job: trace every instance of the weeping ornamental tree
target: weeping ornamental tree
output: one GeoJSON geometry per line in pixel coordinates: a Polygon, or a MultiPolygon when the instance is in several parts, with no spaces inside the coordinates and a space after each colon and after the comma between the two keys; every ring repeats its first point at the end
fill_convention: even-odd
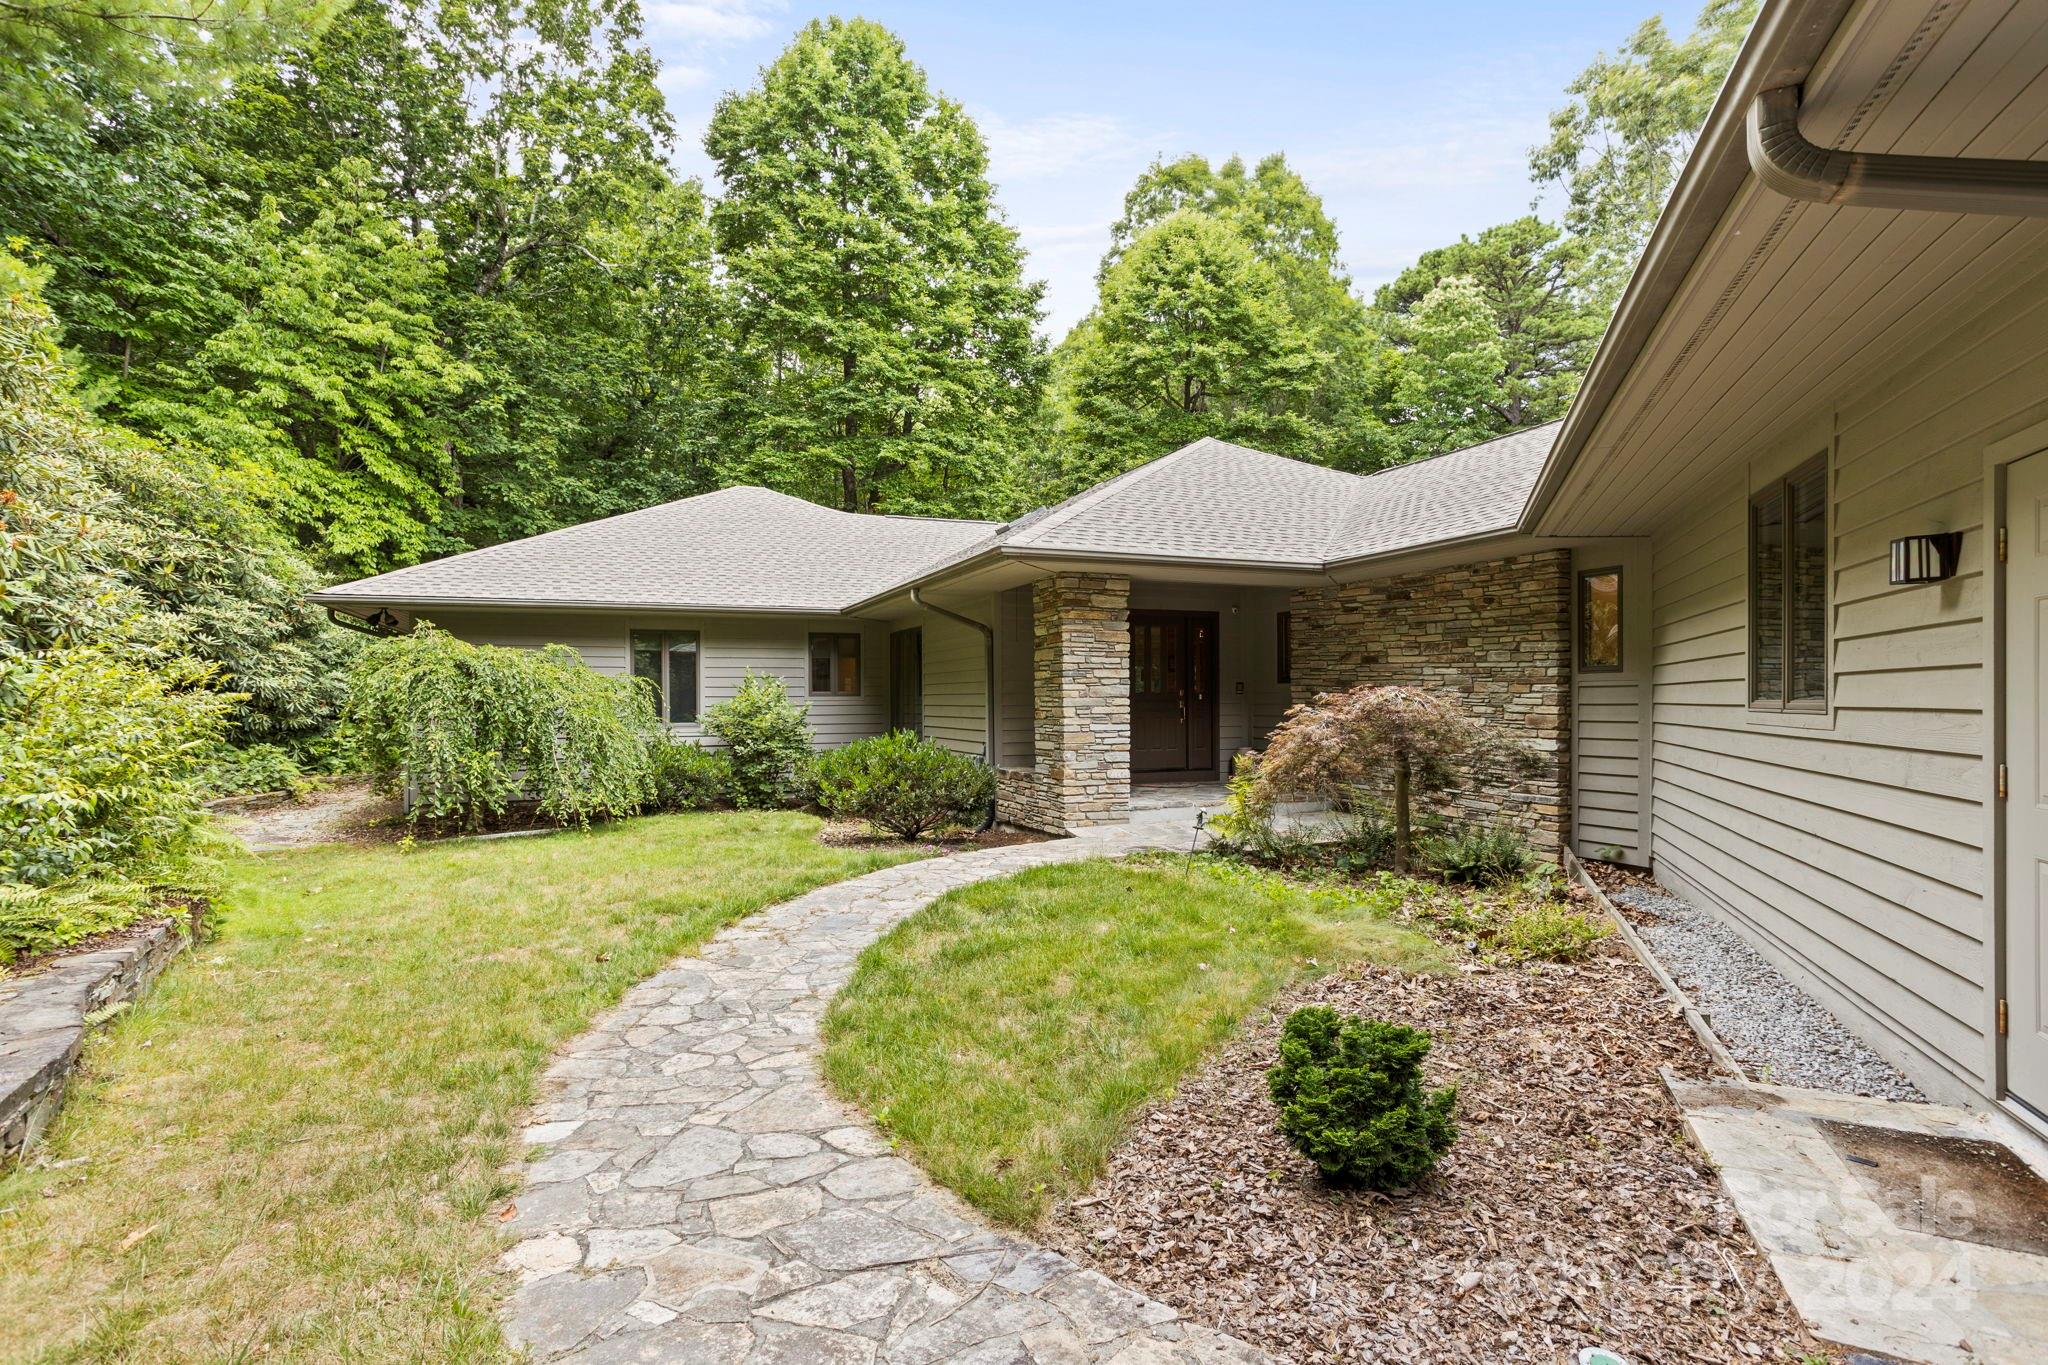
{"type": "Polygon", "coordinates": [[[1283,800],[1305,798],[1327,801],[1335,809],[1351,809],[1377,801],[1390,805],[1395,825],[1394,862],[1398,874],[1410,870],[1415,799],[1443,792],[1461,780],[1504,780],[1529,760],[1525,749],[1495,734],[1451,696],[1415,687],[1364,686],[1293,707],[1272,737],[1257,770],[1253,795],[1268,807],[1283,800]]]}
{"type": "Polygon", "coordinates": [[[563,825],[632,814],[653,794],[649,750],[657,728],[651,694],[639,680],[600,675],[567,646],[553,645],[539,651],[470,644],[425,623],[409,635],[378,640],[365,649],[354,667],[344,724],[364,765],[386,783],[410,782],[415,794],[411,820],[475,829],[519,800],[532,799],[540,814],[563,825]]]}

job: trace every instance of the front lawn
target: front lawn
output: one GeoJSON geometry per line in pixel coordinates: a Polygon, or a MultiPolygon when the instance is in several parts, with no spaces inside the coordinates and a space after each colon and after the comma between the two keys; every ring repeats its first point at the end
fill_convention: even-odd
{"type": "Polygon", "coordinates": [[[1234,1030],[1246,1013],[1297,977],[1324,973],[1358,958],[1411,967],[1429,966],[1437,952],[1424,937],[1380,922],[1340,894],[1310,891],[1274,876],[1209,859],[1159,858],[1050,866],[956,890],[911,917],[867,950],[827,1016],[826,1077],[892,1133],[937,1178],[998,1220],[1025,1227],[1094,1179],[1138,1109],[1170,1092],[1178,1078],[1234,1030]]]}
{"type": "Polygon", "coordinates": [[[110,1028],[34,1166],[0,1176],[0,1360],[500,1359],[505,1353],[493,1315],[495,1234],[486,1214],[513,1188],[499,1168],[517,1153],[516,1120],[550,1054],[628,987],[736,918],[809,889],[914,856],[900,847],[834,848],[818,842],[816,819],[782,812],[660,816],[545,838],[454,842],[415,849],[337,847],[251,859],[235,868],[220,937],[179,961],[145,1002],[110,1028]]]}

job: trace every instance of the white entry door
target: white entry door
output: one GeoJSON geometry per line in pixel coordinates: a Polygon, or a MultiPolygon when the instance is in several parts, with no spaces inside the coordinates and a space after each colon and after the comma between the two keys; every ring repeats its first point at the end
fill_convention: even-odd
{"type": "Polygon", "coordinates": [[[2019,460],[2008,467],[2005,623],[2007,799],[2005,803],[2005,873],[2004,972],[2008,1019],[2007,1090],[2034,1109],[2048,1114],[2048,933],[2048,451],[2019,460]]]}

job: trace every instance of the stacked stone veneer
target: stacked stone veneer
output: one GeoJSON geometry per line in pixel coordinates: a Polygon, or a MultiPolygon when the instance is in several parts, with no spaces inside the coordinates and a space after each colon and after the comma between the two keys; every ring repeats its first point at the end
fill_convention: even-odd
{"type": "Polygon", "coordinates": [[[1571,567],[1569,551],[1558,550],[1422,572],[1351,585],[1297,591],[1293,598],[1292,691],[1295,702],[1365,684],[1418,686],[1460,695],[1472,711],[1528,746],[1541,765],[1535,774],[1513,784],[1471,782],[1451,795],[1445,812],[1455,817],[1518,826],[1553,855],[1562,848],[1570,818],[1571,567]]]}
{"type": "Polygon", "coordinates": [[[998,818],[1016,825],[1059,833],[1128,819],[1131,733],[1129,701],[1129,580],[1128,576],[1060,573],[1035,583],[1033,591],[1034,655],[1034,767],[1001,772],[998,787],[998,818]]]}

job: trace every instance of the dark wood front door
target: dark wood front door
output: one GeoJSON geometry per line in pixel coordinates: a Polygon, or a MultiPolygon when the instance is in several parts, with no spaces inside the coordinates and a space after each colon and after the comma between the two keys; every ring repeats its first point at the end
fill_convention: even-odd
{"type": "Polygon", "coordinates": [[[1206,780],[1215,778],[1217,761],[1216,698],[1218,616],[1214,613],[1135,611],[1131,612],[1131,689],[1132,773],[1154,780],[1206,780]]]}

